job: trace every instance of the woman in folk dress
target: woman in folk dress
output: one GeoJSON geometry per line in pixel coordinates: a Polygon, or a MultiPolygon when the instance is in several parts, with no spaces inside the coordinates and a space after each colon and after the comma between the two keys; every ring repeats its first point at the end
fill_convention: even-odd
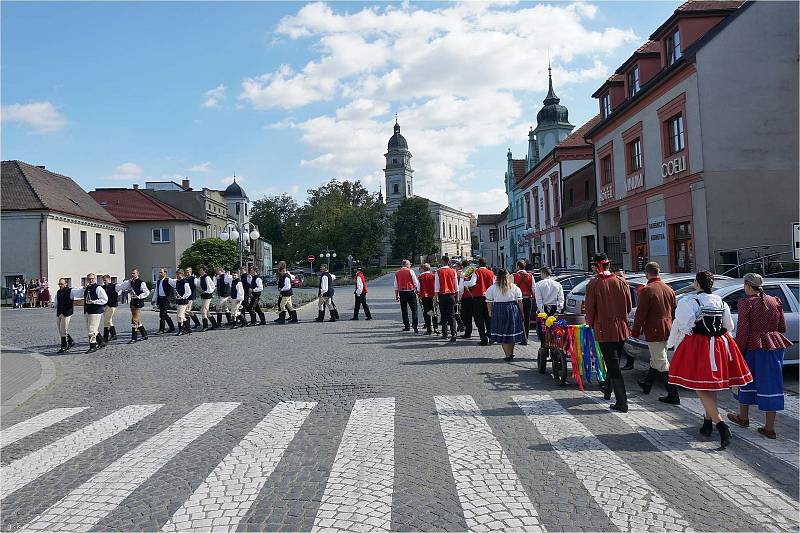
{"type": "Polygon", "coordinates": [[[514,358],[514,345],[522,342],[525,337],[522,323],[523,309],[521,289],[513,283],[513,277],[502,267],[498,272],[493,285],[488,288],[485,296],[488,314],[491,321],[490,338],[491,343],[501,343],[507,362],[514,358]]]}
{"type": "Polygon", "coordinates": [[[710,437],[714,423],[720,435],[721,448],[725,448],[731,442],[730,428],[721,419],[717,405],[717,391],[743,386],[754,380],[741,353],[729,331],[734,327],[729,307],[718,295],[712,294],[713,274],[706,271],[697,274],[694,286],[697,292],[685,295],[678,303],[670,335],[667,344],[668,348],[675,347],[675,352],[670,365],[668,383],[696,391],[706,411],[700,433],[710,437]]]}

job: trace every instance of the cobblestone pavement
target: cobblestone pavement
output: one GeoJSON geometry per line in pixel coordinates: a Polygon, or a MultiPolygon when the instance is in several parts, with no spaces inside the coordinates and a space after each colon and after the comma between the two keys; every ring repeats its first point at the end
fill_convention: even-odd
{"type": "MultiPolygon", "coordinates": [[[[480,347],[476,339],[449,344],[434,336],[402,332],[389,278],[370,284],[369,301],[375,320],[350,322],[351,290],[336,288],[341,321],[314,324],[315,304],[300,310],[301,323],[158,337],[127,345],[129,312],[122,308],[115,317],[120,340],[97,353],[87,355],[83,320],[75,317],[72,335],[80,343],[68,355],[55,356],[55,321],[51,310],[2,311],[2,345],[47,354],[58,368],[54,382],[2,418],[0,530],[135,531],[387,531],[618,531],[662,530],[733,531],[798,530],[797,398],[790,398],[781,419],[779,440],[766,442],[751,429],[733,427],[734,443],[724,452],[699,435],[695,401],[687,391],[682,408],[670,407],[637,392],[641,370],[627,373],[631,411],[613,414],[596,388],[582,393],[572,386],[561,387],[535,369],[536,344],[518,348],[515,360],[504,363],[499,346],[480,347]]],[[[143,318],[151,331],[158,316],[148,311],[143,318]]]]}

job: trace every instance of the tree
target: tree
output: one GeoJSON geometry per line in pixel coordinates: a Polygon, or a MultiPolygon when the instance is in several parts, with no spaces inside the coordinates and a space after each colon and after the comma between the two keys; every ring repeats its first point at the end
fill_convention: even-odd
{"type": "Polygon", "coordinates": [[[200,265],[206,265],[209,269],[214,268],[221,267],[227,270],[233,270],[239,267],[239,256],[237,243],[233,241],[224,241],[219,238],[205,238],[197,241],[184,251],[181,256],[179,268],[191,267],[195,272],[200,265]]]}
{"type": "Polygon", "coordinates": [[[277,259],[297,259],[290,254],[291,246],[289,241],[291,230],[296,222],[298,211],[298,205],[292,197],[285,193],[279,196],[265,197],[254,202],[251,209],[250,221],[258,227],[262,236],[273,245],[273,257],[277,259]]]}
{"type": "Polygon", "coordinates": [[[397,210],[392,216],[391,242],[394,259],[413,258],[422,255],[429,255],[438,252],[435,240],[435,222],[429,212],[428,200],[417,197],[403,199],[397,210]]]}
{"type": "Polygon", "coordinates": [[[473,253],[477,253],[480,249],[480,241],[478,235],[472,234],[471,237],[471,246],[473,253]]]}

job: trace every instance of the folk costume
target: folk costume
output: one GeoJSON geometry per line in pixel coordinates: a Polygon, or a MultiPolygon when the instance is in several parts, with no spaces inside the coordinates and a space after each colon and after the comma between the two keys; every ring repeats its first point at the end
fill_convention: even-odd
{"type": "Polygon", "coordinates": [[[284,272],[278,274],[278,288],[279,292],[278,309],[279,316],[274,322],[281,324],[287,324],[286,318],[288,313],[289,319],[289,323],[298,323],[297,312],[293,307],[292,298],[293,294],[292,283],[294,276],[288,272],[284,272]]]}
{"type": "Polygon", "coordinates": [[[529,336],[531,317],[533,310],[534,289],[536,284],[532,274],[524,269],[519,269],[513,274],[514,283],[520,290],[522,295],[523,311],[523,316],[522,320],[525,337],[519,344],[527,345],[529,336]]]}
{"type": "Polygon", "coordinates": [[[187,278],[174,279],[170,278],[169,282],[175,290],[176,299],[178,330],[176,336],[192,333],[189,324],[189,320],[186,313],[187,308],[191,305],[190,297],[192,292],[192,285],[187,278]]]}
{"type": "Polygon", "coordinates": [[[363,272],[359,269],[356,273],[356,284],[354,292],[355,297],[354,300],[354,311],[352,320],[358,320],[359,310],[363,306],[365,316],[367,321],[373,319],[366,300],[368,291],[366,280],[363,272]]]}
{"type": "MultiPolygon", "coordinates": [[[[147,340],[147,332],[141,321],[141,310],[144,306],[145,299],[149,296],[150,292],[146,284],[140,277],[134,280],[127,280],[117,286],[118,290],[128,290],[130,293],[130,302],[132,334],[129,344],[137,342],[137,334],[141,334],[142,340],[147,340]]],[[[116,291],[113,296],[116,300],[116,291]]]]}
{"type": "Polygon", "coordinates": [[[196,287],[199,289],[201,301],[201,313],[203,326],[201,331],[207,331],[209,328],[209,320],[211,324],[211,328],[217,329],[217,323],[214,318],[210,315],[210,305],[216,286],[212,277],[206,273],[195,279],[196,287]]]}
{"type": "Polygon", "coordinates": [[[454,313],[454,309],[457,297],[458,286],[456,273],[453,269],[446,265],[441,267],[436,271],[434,288],[441,313],[442,327],[442,338],[446,339],[448,335],[448,327],[450,335],[450,342],[456,342],[457,328],[454,313]]]}
{"type": "Polygon", "coordinates": [[[231,292],[231,283],[233,279],[231,275],[227,273],[222,273],[218,275],[216,282],[216,289],[219,297],[219,301],[216,308],[216,317],[217,327],[222,327],[222,315],[225,314],[227,325],[231,325],[233,321],[230,298],[231,292]]]}
{"type": "Polygon", "coordinates": [[[418,318],[416,294],[419,290],[420,285],[415,272],[409,267],[404,266],[395,273],[393,283],[400,305],[402,318],[404,326],[403,331],[409,331],[413,325],[414,332],[418,332],[418,318]],[[411,322],[409,322],[409,309],[411,312],[411,322]]]}
{"type": "MultiPolygon", "coordinates": [[[[169,301],[170,297],[174,292],[174,287],[170,284],[168,276],[157,280],[153,295],[159,310],[159,328],[157,334],[172,333],[176,330],[174,324],[168,313],[169,301]],[[165,330],[165,326],[168,326],[169,330],[165,330]]],[[[131,297],[131,305],[133,305],[133,300],[131,297]]]]}
{"type": "Polygon", "coordinates": [[[419,296],[423,311],[423,317],[426,331],[425,335],[439,334],[439,322],[438,311],[435,299],[436,294],[435,289],[435,278],[433,272],[427,271],[420,274],[418,279],[419,283],[419,296]]]}
{"type": "Polygon", "coordinates": [[[230,298],[229,303],[233,320],[231,327],[231,329],[236,329],[239,327],[247,326],[247,323],[244,317],[242,306],[245,299],[245,293],[243,283],[238,276],[232,278],[230,284],[230,298]]]}
{"type": "Polygon", "coordinates": [[[102,334],[104,343],[117,340],[116,330],[113,321],[113,317],[117,309],[119,292],[123,284],[117,284],[109,282],[102,285],[103,289],[106,293],[108,300],[103,316],[103,334],[102,334]]]}
{"type": "Polygon", "coordinates": [[[336,276],[327,271],[320,273],[319,279],[318,299],[318,315],[315,321],[320,322],[324,321],[325,310],[330,304],[329,313],[329,322],[335,322],[339,317],[338,311],[333,300],[334,292],[333,282],[336,276]]]}
{"type": "Polygon", "coordinates": [[[261,297],[263,290],[263,282],[261,276],[250,276],[250,301],[248,307],[251,319],[250,323],[251,327],[256,325],[256,315],[259,319],[259,325],[266,325],[265,315],[261,308],[260,303],[261,297]]]}
{"type": "Polygon", "coordinates": [[[240,314],[243,315],[250,310],[251,288],[254,283],[254,279],[246,271],[240,273],[239,278],[242,284],[243,289],[244,293],[244,298],[242,302],[240,310],[240,314]]]}
{"type": "Polygon", "coordinates": [[[56,311],[57,321],[57,326],[59,333],[61,342],[58,354],[66,353],[66,352],[76,344],[69,333],[69,326],[74,310],[74,299],[83,297],[82,289],[73,289],[66,287],[60,289],[53,294],[53,303],[56,311]]]}
{"type": "Polygon", "coordinates": [[[481,345],[489,345],[489,334],[491,330],[491,320],[488,313],[485,296],[486,292],[494,283],[494,275],[492,271],[484,266],[480,266],[475,271],[470,280],[464,282],[465,287],[470,287],[473,299],[473,315],[481,341],[481,345]]]}
{"type": "MultiPolygon", "coordinates": [[[[496,284],[494,284],[487,289],[485,296],[487,304],[492,306],[490,335],[492,343],[509,344],[520,344],[525,338],[519,304],[523,299],[522,290],[513,283],[505,292],[496,284]]],[[[507,358],[513,359],[513,351],[507,358]]]]}
{"type": "Polygon", "coordinates": [[[474,278],[474,267],[466,267],[461,273],[459,280],[458,292],[460,300],[460,313],[464,330],[461,337],[467,339],[471,338],[473,328],[474,306],[474,301],[472,293],[472,288],[467,286],[467,282],[474,278]]]}
{"type": "Polygon", "coordinates": [[[193,274],[185,277],[188,283],[191,291],[188,299],[189,301],[186,310],[186,320],[188,324],[192,320],[194,328],[200,328],[201,325],[199,320],[194,311],[193,306],[197,293],[196,289],[197,283],[197,278],[193,274]]]}
{"type": "Polygon", "coordinates": [[[86,353],[93,353],[105,345],[102,342],[102,337],[98,335],[100,321],[103,315],[108,298],[102,287],[96,283],[88,284],[85,289],[73,289],[73,291],[82,291],[84,302],[84,314],[86,321],[89,342],[90,346],[86,353]]]}

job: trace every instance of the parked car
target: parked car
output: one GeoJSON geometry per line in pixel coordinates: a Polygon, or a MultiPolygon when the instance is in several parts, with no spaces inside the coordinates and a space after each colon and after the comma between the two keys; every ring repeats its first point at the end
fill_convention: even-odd
{"type": "MultiPolygon", "coordinates": [[[[585,314],[585,307],[584,303],[586,291],[586,287],[594,274],[586,274],[587,277],[574,286],[570,292],[565,295],[565,306],[564,313],[571,314],[585,314]]],[[[639,273],[625,273],[625,277],[629,284],[638,279],[644,279],[643,275],[639,273]]],[[[634,287],[631,292],[632,302],[635,307],[636,292],[634,287]]]]}
{"type": "Polygon", "coordinates": [[[277,286],[278,282],[277,278],[275,275],[269,274],[262,277],[263,281],[266,286],[277,286]]]}
{"type": "Polygon", "coordinates": [[[294,288],[299,288],[303,286],[304,278],[305,277],[301,274],[295,274],[291,281],[291,286],[294,288]]]}

